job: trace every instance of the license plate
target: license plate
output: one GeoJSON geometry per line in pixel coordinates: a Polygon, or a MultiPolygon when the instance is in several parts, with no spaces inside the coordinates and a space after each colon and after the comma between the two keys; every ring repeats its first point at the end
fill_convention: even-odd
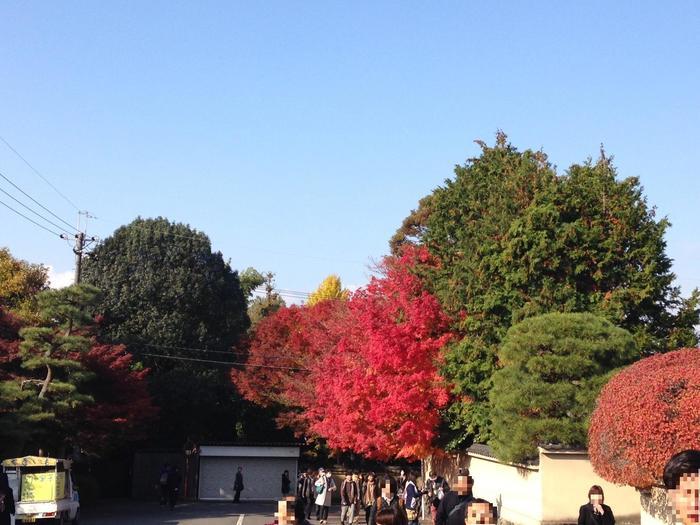
{"type": "Polygon", "coordinates": [[[21,519],[21,523],[35,523],[37,520],[37,518],[35,517],[24,517],[21,519]]]}

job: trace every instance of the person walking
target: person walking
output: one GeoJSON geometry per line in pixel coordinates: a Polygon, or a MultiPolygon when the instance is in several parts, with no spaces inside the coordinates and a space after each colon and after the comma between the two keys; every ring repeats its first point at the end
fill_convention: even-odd
{"type": "Polygon", "coordinates": [[[374,473],[368,473],[367,479],[363,485],[361,497],[361,503],[365,511],[365,524],[369,525],[369,520],[372,506],[381,495],[379,485],[376,480],[374,473]]]}
{"type": "Polygon", "coordinates": [[[301,485],[301,497],[305,510],[305,516],[307,520],[311,520],[311,515],[314,509],[315,503],[315,489],[314,485],[315,481],[312,469],[308,469],[304,475],[303,483],[301,485]]]}
{"type": "Polygon", "coordinates": [[[178,499],[181,482],[182,480],[179,469],[178,467],[174,467],[171,471],[168,477],[167,485],[168,503],[171,510],[173,510],[176,504],[178,499]]]}
{"type": "Polygon", "coordinates": [[[385,479],[381,488],[381,496],[375,500],[370,509],[369,525],[377,525],[376,519],[378,512],[383,509],[392,508],[396,510],[400,514],[399,519],[403,525],[407,524],[407,518],[404,506],[403,500],[399,498],[396,478],[391,477],[385,479]]]}
{"type": "Polygon", "coordinates": [[[354,506],[354,517],[353,524],[356,525],[359,521],[362,508],[361,495],[362,494],[363,478],[361,474],[357,472],[353,472],[352,477],[352,481],[354,482],[356,489],[356,500],[354,506]]]}
{"type": "Polygon", "coordinates": [[[290,494],[291,488],[291,482],[288,469],[287,471],[286,469],[282,474],[281,489],[283,497],[284,496],[286,496],[290,494]]]}
{"type": "Polygon", "coordinates": [[[400,498],[404,499],[404,494],[405,488],[407,481],[406,471],[404,469],[400,469],[400,474],[397,480],[397,488],[398,494],[400,498]]]}
{"type": "Polygon", "coordinates": [[[353,481],[351,473],[347,473],[341,485],[340,493],[341,503],[341,515],[340,517],[341,525],[352,525],[354,519],[355,505],[357,501],[358,491],[356,483],[353,481]]]}
{"type": "Polygon", "coordinates": [[[615,519],[610,507],[604,504],[604,493],[602,488],[598,485],[593,485],[588,492],[588,503],[581,506],[579,510],[578,525],[615,525],[615,519]]]}
{"type": "Polygon", "coordinates": [[[15,515],[15,504],[13,491],[9,484],[8,476],[5,472],[0,472],[0,525],[10,525],[12,520],[11,516],[15,515]]]}
{"type": "Polygon", "coordinates": [[[434,471],[431,471],[425,484],[425,491],[427,494],[427,498],[433,524],[435,524],[436,515],[440,502],[449,490],[447,484],[442,476],[436,475],[434,471]]]}
{"type": "Polygon", "coordinates": [[[331,502],[332,492],[336,490],[336,486],[331,472],[320,468],[319,475],[320,473],[319,479],[315,482],[315,486],[317,494],[316,500],[317,512],[317,518],[320,522],[321,525],[326,525],[331,502]]]}
{"type": "Polygon", "coordinates": [[[161,505],[166,505],[168,498],[168,481],[171,469],[169,463],[165,463],[161,468],[159,476],[159,492],[160,496],[159,503],[161,505]]]}
{"type": "Polygon", "coordinates": [[[447,525],[447,519],[453,509],[461,503],[465,503],[473,499],[473,486],[474,482],[473,478],[469,475],[467,469],[466,474],[461,474],[457,476],[457,482],[454,487],[454,490],[449,491],[441,500],[435,518],[435,525],[447,525]]]}
{"type": "Polygon", "coordinates": [[[404,494],[404,502],[408,521],[408,525],[418,525],[420,509],[421,505],[422,493],[417,487],[416,482],[416,475],[410,471],[406,475],[406,481],[403,494],[404,494]]]}
{"type": "Polygon", "coordinates": [[[235,478],[233,489],[234,489],[234,496],[233,503],[240,503],[240,494],[244,489],[243,475],[242,472],[243,470],[241,466],[238,466],[237,472],[235,478]]]}

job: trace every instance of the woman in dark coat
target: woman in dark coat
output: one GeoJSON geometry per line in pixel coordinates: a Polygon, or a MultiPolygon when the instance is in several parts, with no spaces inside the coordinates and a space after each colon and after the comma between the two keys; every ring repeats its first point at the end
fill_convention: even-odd
{"type": "Polygon", "coordinates": [[[285,496],[289,495],[291,490],[291,482],[288,470],[285,470],[282,475],[282,494],[285,496]]]}
{"type": "Polygon", "coordinates": [[[588,492],[589,503],[581,506],[579,512],[578,525],[615,525],[615,519],[610,507],[604,504],[604,496],[603,489],[597,485],[593,485],[588,492]]]}
{"type": "Polygon", "coordinates": [[[7,474],[0,472],[0,525],[10,525],[11,521],[11,517],[10,516],[15,514],[14,494],[9,485],[7,474]]]}

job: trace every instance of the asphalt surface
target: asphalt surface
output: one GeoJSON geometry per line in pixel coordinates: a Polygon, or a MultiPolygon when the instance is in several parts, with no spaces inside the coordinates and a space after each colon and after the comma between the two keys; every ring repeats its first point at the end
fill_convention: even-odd
{"type": "Polygon", "coordinates": [[[126,524],[141,525],[262,525],[273,523],[274,513],[277,509],[276,503],[248,503],[234,504],[230,502],[213,503],[209,502],[189,502],[178,504],[173,510],[155,503],[126,500],[121,500],[101,503],[94,507],[83,509],[80,521],[81,525],[122,525],[126,524]]]}

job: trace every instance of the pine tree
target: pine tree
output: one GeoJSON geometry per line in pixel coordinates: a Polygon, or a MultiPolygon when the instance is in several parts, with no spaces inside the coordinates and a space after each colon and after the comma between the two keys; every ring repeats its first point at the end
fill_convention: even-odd
{"type": "Polygon", "coordinates": [[[99,293],[95,287],[88,285],[78,285],[58,290],[48,290],[40,293],[37,297],[39,312],[42,322],[41,326],[27,327],[20,330],[21,341],[18,355],[23,373],[17,380],[5,383],[3,389],[4,399],[16,408],[13,413],[14,423],[23,428],[26,436],[37,438],[58,438],[69,435],[65,430],[70,412],[92,401],[92,397],[81,389],[81,385],[92,376],[80,361],[80,356],[88,351],[92,341],[81,333],[81,329],[91,322],[89,307],[97,301],[99,293]]]}

